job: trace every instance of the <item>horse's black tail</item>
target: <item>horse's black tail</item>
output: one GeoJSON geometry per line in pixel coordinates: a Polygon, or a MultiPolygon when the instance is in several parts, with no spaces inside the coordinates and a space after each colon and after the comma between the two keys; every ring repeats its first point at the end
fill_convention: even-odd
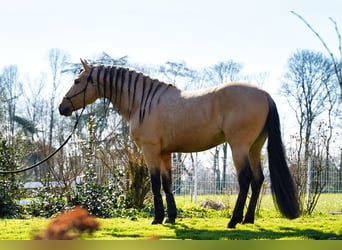
{"type": "Polygon", "coordinates": [[[271,188],[274,199],[281,213],[286,217],[290,219],[298,218],[299,214],[299,203],[296,188],[289,169],[286,162],[285,156],[284,149],[281,138],[280,125],[279,117],[276,105],[272,98],[268,96],[269,109],[269,113],[267,119],[266,126],[268,133],[268,146],[267,146],[269,162],[269,167],[271,183],[271,188]]]}

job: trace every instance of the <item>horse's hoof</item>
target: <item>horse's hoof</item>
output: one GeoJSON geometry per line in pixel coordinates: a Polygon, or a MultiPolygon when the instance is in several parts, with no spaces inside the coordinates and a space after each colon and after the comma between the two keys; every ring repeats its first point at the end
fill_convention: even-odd
{"type": "Polygon", "coordinates": [[[241,223],[244,224],[254,224],[254,219],[246,219],[241,223]]]}
{"type": "Polygon", "coordinates": [[[162,224],[163,222],[163,220],[155,219],[149,224],[153,225],[162,224]]]}
{"type": "Polygon", "coordinates": [[[229,222],[227,226],[227,228],[234,229],[236,227],[236,223],[229,222]]]}
{"type": "Polygon", "coordinates": [[[175,218],[167,218],[164,223],[169,224],[175,224],[175,218]]]}

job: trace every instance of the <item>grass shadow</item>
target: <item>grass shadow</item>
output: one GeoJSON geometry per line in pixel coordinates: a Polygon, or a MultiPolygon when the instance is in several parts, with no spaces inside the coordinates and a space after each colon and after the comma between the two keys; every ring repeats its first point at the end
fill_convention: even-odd
{"type": "Polygon", "coordinates": [[[217,230],[212,230],[212,231],[200,229],[193,228],[181,223],[178,223],[174,225],[164,225],[171,229],[175,230],[175,235],[174,239],[184,239],[203,240],[241,240],[274,239],[289,238],[287,239],[296,238],[320,240],[342,240],[342,235],[333,233],[325,233],[321,231],[317,230],[307,229],[299,229],[284,227],[282,227],[277,231],[260,228],[256,231],[250,230],[231,229],[217,230]]]}
{"type": "Polygon", "coordinates": [[[111,229],[104,233],[110,237],[121,239],[163,239],[186,240],[249,240],[268,239],[272,240],[281,239],[293,239],[330,240],[342,240],[342,234],[332,231],[324,231],[319,228],[298,228],[295,226],[283,226],[271,227],[256,225],[251,226],[247,225],[238,225],[236,229],[231,229],[212,227],[204,228],[203,226],[200,228],[193,224],[186,222],[179,221],[175,224],[167,224],[159,225],[157,231],[154,225],[138,226],[140,230],[132,230],[133,227],[128,230],[115,230],[111,229]]]}

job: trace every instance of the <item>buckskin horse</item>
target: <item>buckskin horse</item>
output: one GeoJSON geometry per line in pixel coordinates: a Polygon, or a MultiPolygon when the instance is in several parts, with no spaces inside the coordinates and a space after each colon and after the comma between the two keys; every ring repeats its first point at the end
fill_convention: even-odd
{"type": "Polygon", "coordinates": [[[239,192],[234,210],[227,227],[234,229],[237,223],[254,223],[254,215],[257,202],[264,176],[261,169],[260,154],[263,145],[268,137],[268,148],[269,167],[272,193],[277,207],[284,216],[290,219],[299,217],[299,206],[296,189],[289,169],[286,162],[281,136],[279,117],[276,104],[268,93],[252,85],[237,83],[225,84],[197,91],[183,91],[172,85],[160,81],[130,69],[118,66],[91,65],[86,61],[81,59],[83,68],[66,94],[59,106],[60,115],[70,116],[72,112],[92,103],[99,98],[107,98],[130,124],[130,132],[136,144],[142,151],[149,170],[154,201],[154,218],[151,224],[162,224],[165,216],[161,187],[165,192],[167,208],[167,217],[164,223],[175,223],[177,211],[172,189],[171,170],[171,153],[176,152],[196,152],[206,150],[226,141],[229,143],[238,178],[239,192]],[[247,211],[244,218],[243,213],[249,188],[252,192],[247,211]]]}

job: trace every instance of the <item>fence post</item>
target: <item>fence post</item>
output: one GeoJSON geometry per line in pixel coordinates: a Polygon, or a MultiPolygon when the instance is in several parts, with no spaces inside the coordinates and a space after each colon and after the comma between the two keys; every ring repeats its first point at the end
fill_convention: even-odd
{"type": "Polygon", "coordinates": [[[311,173],[312,165],[312,161],[311,157],[308,157],[307,166],[307,183],[306,187],[307,201],[307,208],[309,208],[311,203],[311,173]]]}
{"type": "Polygon", "coordinates": [[[193,200],[196,205],[197,199],[197,194],[198,178],[198,154],[196,151],[195,155],[195,159],[194,174],[194,187],[193,200]]]}

